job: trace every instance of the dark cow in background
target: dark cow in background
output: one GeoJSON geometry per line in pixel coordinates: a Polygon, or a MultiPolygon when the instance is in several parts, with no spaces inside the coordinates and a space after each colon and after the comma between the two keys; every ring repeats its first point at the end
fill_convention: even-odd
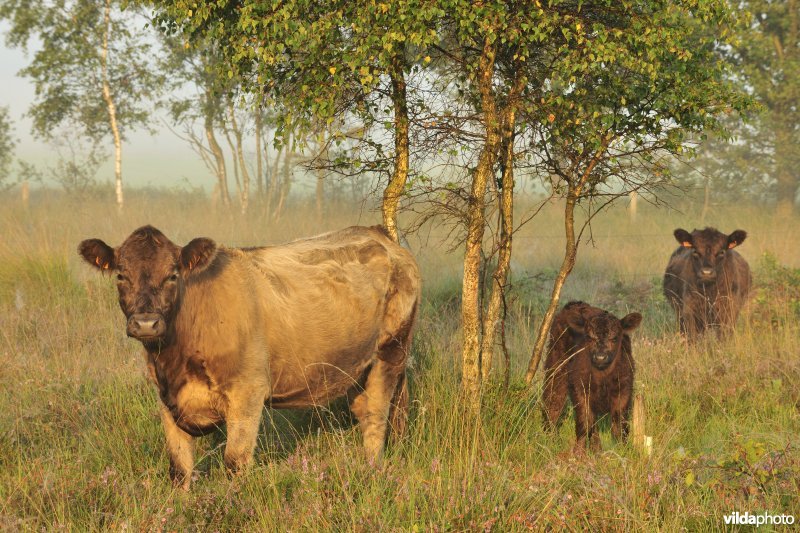
{"type": "Polygon", "coordinates": [[[148,225],[136,230],[116,249],[97,239],[83,240],[78,249],[86,261],[100,270],[116,273],[120,307],[127,319],[127,334],[143,343],[149,374],[158,388],[173,483],[188,490],[194,463],[193,438],[209,433],[224,422],[227,426],[225,465],[236,471],[251,462],[264,403],[277,408],[312,407],[345,395],[352,397],[351,409],[359,421],[368,458],[375,461],[383,451],[388,421],[395,432],[403,432],[407,409],[406,364],[420,297],[420,274],[412,255],[389,238],[381,228],[354,227],[279,246],[240,249],[223,247],[206,238],[196,238],[183,247],[175,245],[159,230],[148,225]]]}
{"type": "Polygon", "coordinates": [[[640,325],[642,317],[639,313],[631,313],[620,320],[608,312],[581,302],[570,302],[556,315],[551,329],[549,351],[545,364],[545,377],[543,399],[544,420],[546,428],[553,428],[559,424],[568,394],[574,408],[576,423],[576,452],[583,452],[588,442],[593,449],[599,449],[599,439],[595,426],[597,419],[607,413],[611,413],[612,431],[615,438],[622,440],[627,437],[632,399],[635,366],[632,355],[630,333],[640,325]]]}
{"type": "Polygon", "coordinates": [[[727,236],[712,227],[690,233],[682,229],[675,229],[674,235],[680,246],[672,255],[667,266],[663,283],[664,294],[676,312],[681,332],[693,341],[707,329],[716,329],[719,336],[732,329],[751,288],[752,281],[750,269],[745,259],[734,249],[744,241],[747,235],[745,231],[737,230],[727,236]]]}

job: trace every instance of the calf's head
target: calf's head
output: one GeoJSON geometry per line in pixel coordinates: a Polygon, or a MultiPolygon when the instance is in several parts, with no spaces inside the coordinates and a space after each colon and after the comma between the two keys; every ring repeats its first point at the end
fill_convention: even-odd
{"type": "Polygon", "coordinates": [[[151,226],[145,226],[136,230],[116,249],[97,239],[82,240],[78,248],[79,254],[92,266],[103,272],[116,273],[120,306],[127,320],[127,335],[141,341],[146,346],[156,346],[164,341],[179,307],[185,281],[189,276],[196,275],[212,263],[217,251],[216,243],[206,238],[196,238],[183,247],[176,246],[159,230],[151,226]]]}
{"type": "Polygon", "coordinates": [[[582,347],[590,357],[592,365],[601,370],[611,365],[620,351],[623,338],[625,334],[629,334],[639,326],[642,320],[642,315],[638,313],[630,313],[620,320],[608,312],[603,311],[586,317],[576,313],[568,316],[568,322],[569,328],[583,338],[582,347]]]}
{"type": "Polygon", "coordinates": [[[677,241],[684,247],[692,250],[691,257],[693,269],[697,280],[703,283],[714,283],[721,272],[728,251],[741,244],[747,236],[746,232],[742,230],[736,230],[728,236],[713,228],[708,227],[702,230],[694,230],[691,234],[683,229],[675,229],[674,234],[677,241]]]}

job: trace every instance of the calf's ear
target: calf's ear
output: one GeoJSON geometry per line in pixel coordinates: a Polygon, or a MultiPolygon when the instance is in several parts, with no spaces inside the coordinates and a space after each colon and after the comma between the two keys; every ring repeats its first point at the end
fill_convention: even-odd
{"type": "Polygon", "coordinates": [[[621,319],[623,331],[627,333],[631,332],[637,328],[641,324],[642,318],[642,314],[634,312],[627,315],[621,319]]]}
{"type": "Polygon", "coordinates": [[[746,239],[747,235],[746,231],[737,229],[732,233],[728,236],[728,244],[727,246],[729,250],[743,243],[742,242],[746,239]]]}
{"type": "Polygon", "coordinates": [[[85,261],[101,271],[107,271],[116,269],[116,265],[114,257],[115,255],[114,249],[109,246],[101,240],[97,239],[89,239],[81,242],[78,247],[78,251],[85,261]]]}
{"type": "Polygon", "coordinates": [[[217,252],[217,245],[213,240],[206,238],[195,238],[181,249],[180,258],[180,265],[182,270],[187,274],[192,274],[200,272],[209,266],[213,261],[217,252]]]}
{"type": "Polygon", "coordinates": [[[677,241],[684,247],[690,248],[693,247],[692,237],[690,233],[683,229],[679,229],[674,230],[674,235],[677,241]]]}
{"type": "Polygon", "coordinates": [[[585,334],[586,330],[586,324],[584,319],[579,315],[575,314],[571,314],[567,316],[567,323],[570,329],[579,334],[585,334]]]}

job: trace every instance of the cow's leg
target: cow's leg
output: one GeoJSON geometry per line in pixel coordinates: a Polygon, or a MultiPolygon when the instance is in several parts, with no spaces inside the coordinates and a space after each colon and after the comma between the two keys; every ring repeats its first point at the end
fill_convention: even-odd
{"type": "Polygon", "coordinates": [[[732,333],[738,316],[736,303],[732,296],[728,295],[718,297],[720,298],[714,303],[714,308],[718,317],[717,321],[719,325],[717,329],[717,338],[721,340],[732,333]]]}
{"type": "Polygon", "coordinates": [[[227,438],[224,455],[225,466],[233,473],[238,473],[247,467],[252,461],[257,439],[260,422],[268,387],[266,381],[236,388],[228,394],[228,408],[226,414],[227,438]]]}
{"type": "Polygon", "coordinates": [[[194,463],[193,455],[194,449],[194,438],[177,426],[169,410],[162,404],[160,407],[160,414],[163,426],[165,431],[167,450],[170,462],[169,475],[174,485],[188,491],[190,485],[194,463]]]}
{"type": "Polygon", "coordinates": [[[611,404],[612,434],[618,441],[622,441],[626,439],[629,431],[629,418],[631,403],[631,395],[630,391],[622,391],[612,398],[611,404]]]}
{"type": "Polygon", "coordinates": [[[704,313],[704,309],[696,304],[698,302],[693,302],[684,309],[683,320],[685,333],[688,341],[693,342],[703,333],[704,327],[704,321],[703,317],[704,313]]]}
{"type": "Polygon", "coordinates": [[[565,406],[568,393],[567,369],[565,367],[567,361],[557,361],[558,366],[554,368],[548,368],[545,374],[544,387],[542,401],[543,419],[546,430],[551,430],[558,426],[565,406]]]}
{"type": "Polygon", "coordinates": [[[404,379],[405,364],[397,365],[378,359],[371,368],[367,377],[365,388],[360,394],[356,395],[351,405],[351,410],[358,420],[362,431],[367,460],[373,463],[379,460],[383,452],[386,438],[388,420],[392,399],[401,384],[399,380],[404,379]]]}
{"type": "MultiPolygon", "coordinates": [[[[366,454],[369,461],[375,461],[380,458],[386,441],[387,423],[392,434],[401,437],[407,425],[408,405],[408,392],[406,374],[406,363],[409,356],[412,340],[414,322],[418,307],[418,293],[410,290],[398,290],[387,303],[384,321],[384,332],[377,349],[377,359],[368,373],[364,391],[356,396],[351,405],[351,409],[358,420],[362,429],[366,454]]],[[[399,287],[409,280],[396,271],[393,278],[399,287]]]]}
{"type": "Polygon", "coordinates": [[[582,383],[577,383],[574,387],[571,397],[574,406],[576,426],[576,441],[574,449],[575,453],[581,454],[586,451],[587,440],[593,449],[599,444],[594,426],[595,426],[595,418],[590,403],[590,397],[589,390],[584,388],[582,383]]]}

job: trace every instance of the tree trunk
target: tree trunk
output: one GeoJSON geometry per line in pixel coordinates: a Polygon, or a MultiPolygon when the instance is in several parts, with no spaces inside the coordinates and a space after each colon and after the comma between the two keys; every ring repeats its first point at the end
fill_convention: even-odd
{"type": "Polygon", "coordinates": [[[397,213],[399,201],[406,185],[409,168],[409,123],[406,92],[405,67],[402,55],[397,55],[393,58],[390,73],[392,88],[392,99],[394,111],[395,142],[394,169],[392,176],[384,192],[382,207],[384,226],[393,240],[399,242],[397,227],[397,213]]]}
{"type": "Polygon", "coordinates": [[[279,181],[279,165],[284,148],[282,145],[278,149],[271,170],[270,169],[269,183],[267,187],[267,195],[265,203],[265,211],[268,215],[272,216],[274,213],[273,207],[275,195],[278,191],[279,181]]]}
{"type": "Polygon", "coordinates": [[[500,313],[503,303],[509,274],[512,249],[513,225],[514,171],[514,144],[516,112],[519,98],[524,85],[524,78],[519,69],[503,111],[500,162],[502,172],[499,198],[500,210],[500,237],[498,245],[498,262],[492,277],[492,288],[487,309],[484,315],[481,351],[481,373],[483,382],[489,378],[492,368],[496,334],[501,324],[500,313]]]}
{"type": "Polygon", "coordinates": [[[227,183],[227,175],[224,154],[214,134],[213,117],[210,112],[206,111],[204,127],[210,150],[215,160],[215,171],[217,178],[219,187],[219,191],[223,204],[226,208],[230,208],[230,198],[227,183]]]}
{"type": "Polygon", "coordinates": [[[115,148],[115,191],[117,206],[120,211],[124,208],[124,200],[122,184],[122,142],[117,120],[116,106],[112,95],[108,75],[108,61],[110,25],[111,0],[106,0],[104,14],[104,26],[103,41],[101,55],[102,89],[103,98],[106,104],[111,129],[115,148]]]}
{"type": "Polygon", "coordinates": [[[601,156],[611,141],[610,135],[602,142],[584,171],[577,180],[572,176],[567,176],[568,186],[564,216],[566,241],[564,259],[555,280],[549,304],[541,323],[525,377],[526,384],[530,384],[537,370],[548,339],[550,329],[560,298],[560,294],[564,284],[575,264],[578,243],[575,238],[574,221],[574,209],[586,183],[591,175],[601,156]]]}
{"type": "Polygon", "coordinates": [[[706,176],[704,180],[704,198],[703,205],[700,217],[700,224],[701,226],[705,225],[707,216],[710,208],[711,184],[710,177],[706,176]]]}
{"type": "Polygon", "coordinates": [[[242,142],[242,132],[236,120],[233,104],[229,102],[228,111],[232,129],[236,144],[236,149],[235,153],[238,161],[238,165],[241,171],[242,184],[240,197],[241,199],[241,212],[243,215],[247,213],[249,202],[250,176],[245,161],[242,142]]]}
{"type": "Polygon", "coordinates": [[[630,201],[629,206],[629,219],[632,223],[636,221],[638,212],[638,192],[635,190],[629,193],[629,197],[630,201]]]}
{"type": "Polygon", "coordinates": [[[794,162],[794,153],[795,147],[791,125],[787,124],[785,118],[781,116],[772,121],[776,128],[775,137],[775,153],[777,205],[776,213],[780,216],[792,215],[795,209],[796,196],[800,182],[794,162]]]}
{"type": "MultiPolygon", "coordinates": [[[[782,216],[789,216],[795,213],[797,194],[800,189],[800,173],[797,169],[800,159],[797,154],[798,139],[796,121],[797,91],[784,88],[781,100],[772,111],[775,144],[774,148],[777,186],[777,215],[782,216]]],[[[779,71],[787,71],[796,67],[800,59],[800,11],[795,0],[786,0],[786,20],[782,21],[782,32],[773,34],[773,41],[779,63],[779,71]]]]}
{"type": "Polygon", "coordinates": [[[473,177],[467,211],[467,230],[463,271],[462,298],[462,324],[463,336],[462,359],[462,388],[469,409],[474,412],[479,411],[481,394],[480,345],[480,320],[479,297],[480,263],[485,225],[485,197],[488,181],[492,176],[499,143],[498,121],[492,84],[494,69],[495,50],[491,41],[487,38],[484,44],[477,74],[477,84],[480,92],[482,112],[485,125],[485,139],[473,177]]]}
{"type": "Polygon", "coordinates": [[[291,186],[291,162],[294,154],[288,148],[284,156],[283,173],[279,194],[278,202],[273,215],[273,220],[278,221],[282,215],[283,208],[291,186]]]}
{"type": "Polygon", "coordinates": [[[317,142],[319,146],[319,153],[317,157],[317,164],[316,175],[317,175],[315,196],[316,200],[316,211],[317,221],[321,221],[323,219],[324,211],[324,183],[325,175],[324,171],[321,167],[322,162],[328,160],[328,152],[324,130],[317,136],[317,142]]]}
{"type": "Polygon", "coordinates": [[[239,162],[236,156],[236,149],[230,135],[230,130],[223,117],[221,121],[225,138],[231,152],[237,196],[239,198],[240,206],[243,205],[242,185],[239,176],[239,162]]]}
{"type": "Polygon", "coordinates": [[[263,201],[264,197],[264,188],[262,179],[265,179],[263,172],[262,147],[262,138],[263,122],[262,111],[260,107],[257,107],[255,114],[255,133],[254,131],[256,148],[256,184],[258,201],[263,201]]]}
{"type": "Polygon", "coordinates": [[[570,186],[565,205],[565,234],[566,238],[565,255],[554,283],[549,304],[539,328],[537,338],[525,377],[526,383],[530,384],[536,372],[547,342],[551,325],[557,308],[564,283],[574,266],[577,252],[577,244],[575,239],[574,222],[574,210],[578,196],[574,187],[570,186]]]}

